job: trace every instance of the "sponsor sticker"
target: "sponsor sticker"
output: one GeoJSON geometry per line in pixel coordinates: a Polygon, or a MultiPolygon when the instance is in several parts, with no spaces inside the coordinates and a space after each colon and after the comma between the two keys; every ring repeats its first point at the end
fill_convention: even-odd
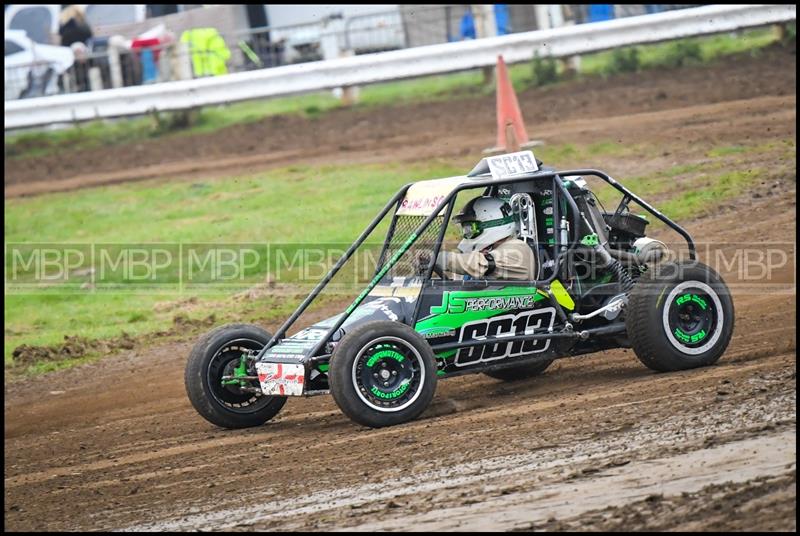
{"type": "Polygon", "coordinates": [[[302,396],[303,392],[305,376],[305,366],[300,364],[266,363],[260,362],[255,364],[262,392],[266,395],[271,396],[302,396]]]}
{"type": "Polygon", "coordinates": [[[311,327],[305,329],[286,340],[286,342],[293,341],[318,341],[327,333],[327,329],[320,329],[311,327]]]}
{"type": "Polygon", "coordinates": [[[287,359],[297,361],[301,361],[305,357],[304,353],[291,354],[291,353],[270,352],[266,354],[266,358],[271,359],[287,359]]]}
{"type": "Polygon", "coordinates": [[[453,189],[466,181],[466,177],[461,176],[430,180],[417,182],[410,187],[406,193],[405,197],[397,211],[397,216],[422,216],[429,215],[453,189]]]}
{"type": "Polygon", "coordinates": [[[456,332],[455,329],[439,328],[437,329],[433,329],[419,334],[421,334],[424,338],[436,338],[454,336],[456,332]]]}
{"type": "Polygon", "coordinates": [[[474,298],[469,298],[465,300],[466,310],[471,311],[497,310],[525,309],[534,307],[534,295],[526,296],[496,297],[474,298]]]}

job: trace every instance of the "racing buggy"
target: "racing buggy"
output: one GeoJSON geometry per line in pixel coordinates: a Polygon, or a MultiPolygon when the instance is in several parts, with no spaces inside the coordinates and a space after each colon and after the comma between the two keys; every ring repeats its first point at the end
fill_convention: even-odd
{"type": "Polygon", "coordinates": [[[369,427],[391,426],[417,418],[432,401],[438,380],[479,372],[507,382],[539,375],[556,359],[616,348],[632,348],[642,364],[660,373],[714,364],[726,350],[734,327],[734,309],[730,292],[717,272],[697,260],[695,245],[689,233],[605,173],[592,169],[560,171],[542,166],[530,150],[484,158],[468,175],[417,182],[402,187],[273,335],[256,325],[234,324],[221,326],[203,336],[192,349],[185,371],[185,384],[192,406],[209,422],[228,429],[261,425],[275,416],[290,397],[331,394],[339,408],[353,421],[369,427]],[[536,261],[535,277],[525,281],[478,277],[454,277],[433,263],[442,249],[459,192],[498,197],[509,204],[518,239],[528,244],[536,261]],[[287,336],[289,329],[376,228],[386,220],[388,229],[371,279],[344,312],[287,336]],[[630,211],[631,201],[681,236],[687,246],[679,256],[662,242],[646,236],[647,218],[630,211]],[[623,194],[614,212],[606,212],[587,184],[586,177],[595,177],[623,194]]]}

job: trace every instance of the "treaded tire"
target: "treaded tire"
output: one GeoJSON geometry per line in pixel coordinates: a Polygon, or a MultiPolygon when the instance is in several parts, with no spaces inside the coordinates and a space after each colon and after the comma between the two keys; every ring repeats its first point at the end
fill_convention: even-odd
{"type": "Polygon", "coordinates": [[[734,306],[730,292],[721,277],[711,268],[700,262],[687,261],[679,263],[666,263],[648,271],[640,277],[630,294],[626,310],[626,328],[631,345],[640,361],[649,368],[661,372],[675,371],[711,365],[718,361],[728,346],[734,327],[734,306]]]}
{"type": "Polygon", "coordinates": [[[329,380],[331,394],[342,412],[355,422],[373,428],[391,426],[415,419],[428,407],[435,393],[437,378],[437,365],[432,349],[422,336],[405,324],[389,321],[374,321],[358,326],[345,335],[332,354],[330,363],[329,380]]]}
{"type": "Polygon", "coordinates": [[[515,381],[527,379],[540,375],[554,362],[552,360],[542,362],[517,366],[499,369],[485,372],[484,374],[493,378],[505,381],[515,381]]]}
{"type": "Polygon", "coordinates": [[[224,428],[236,429],[262,425],[276,415],[286,402],[286,397],[248,394],[236,394],[236,390],[214,385],[210,382],[218,382],[224,370],[242,354],[242,348],[253,349],[260,349],[271,339],[270,333],[260,327],[247,324],[227,324],[214,329],[200,338],[190,353],[185,370],[185,385],[188,398],[197,412],[211,423],[224,428]]]}

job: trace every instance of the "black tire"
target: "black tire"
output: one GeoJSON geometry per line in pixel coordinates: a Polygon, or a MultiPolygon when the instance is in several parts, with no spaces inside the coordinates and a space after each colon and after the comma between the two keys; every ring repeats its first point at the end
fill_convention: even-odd
{"type": "MultiPolygon", "coordinates": [[[[224,428],[236,429],[262,425],[276,415],[286,402],[286,397],[274,396],[243,392],[238,387],[221,385],[221,377],[230,373],[245,350],[259,350],[272,338],[269,332],[257,326],[245,324],[229,324],[217,328],[204,335],[194,346],[189,356],[185,371],[185,385],[188,397],[196,411],[211,423],[224,428]]],[[[258,382],[253,382],[253,386],[258,386],[258,382]]]]}
{"type": "Polygon", "coordinates": [[[730,341],[734,326],[734,306],[730,292],[723,280],[713,269],[701,263],[691,261],[679,263],[666,263],[648,271],[640,277],[630,294],[626,310],[626,328],[633,349],[640,361],[650,368],[660,372],[676,371],[714,364],[722,356],[730,341]]]}
{"type": "Polygon", "coordinates": [[[373,428],[391,426],[415,419],[428,407],[435,393],[437,377],[437,365],[432,349],[422,336],[405,324],[389,321],[373,321],[356,327],[341,340],[331,356],[329,375],[330,389],[334,399],[342,412],[355,422],[373,428]]]}
{"type": "Polygon", "coordinates": [[[542,374],[553,362],[553,360],[546,360],[548,361],[539,362],[531,364],[527,364],[505,368],[484,372],[486,376],[505,381],[514,381],[528,379],[542,374]]]}

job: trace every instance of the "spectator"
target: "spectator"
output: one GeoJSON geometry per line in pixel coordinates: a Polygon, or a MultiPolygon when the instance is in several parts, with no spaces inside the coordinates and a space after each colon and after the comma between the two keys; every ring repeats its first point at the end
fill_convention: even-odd
{"type": "Polygon", "coordinates": [[[230,59],[231,54],[224,40],[216,28],[194,28],[183,32],[180,41],[188,44],[192,59],[194,77],[213,76],[227,74],[226,62],[230,59]]]}
{"type": "Polygon", "coordinates": [[[59,33],[62,46],[70,46],[74,43],[80,43],[87,44],[89,39],[93,37],[93,33],[84,15],[83,8],[77,5],[69,5],[61,11],[59,19],[60,19],[59,33]]]}
{"type": "Polygon", "coordinates": [[[588,22],[596,22],[615,19],[614,10],[614,5],[610,4],[590,4],[588,8],[587,19],[588,17],[588,22]]]}
{"type": "MultiPolygon", "coordinates": [[[[496,35],[500,36],[510,34],[508,4],[495,4],[493,9],[496,27],[496,35]]],[[[460,36],[462,40],[471,39],[476,39],[476,32],[472,10],[469,5],[460,22],[460,36]]]]}
{"type": "Polygon", "coordinates": [[[460,22],[460,36],[462,40],[471,39],[475,39],[476,35],[473,16],[471,8],[467,6],[467,9],[460,22]]]}
{"type": "Polygon", "coordinates": [[[90,67],[89,56],[89,51],[87,46],[83,42],[77,41],[70,46],[75,56],[75,61],[69,71],[73,78],[74,87],[73,91],[81,92],[90,90],[89,81],[89,76],[88,71],[90,67]]]}
{"type": "Polygon", "coordinates": [[[509,34],[511,30],[510,25],[510,18],[508,4],[494,4],[494,11],[497,27],[497,35],[500,36],[509,34]]]}

